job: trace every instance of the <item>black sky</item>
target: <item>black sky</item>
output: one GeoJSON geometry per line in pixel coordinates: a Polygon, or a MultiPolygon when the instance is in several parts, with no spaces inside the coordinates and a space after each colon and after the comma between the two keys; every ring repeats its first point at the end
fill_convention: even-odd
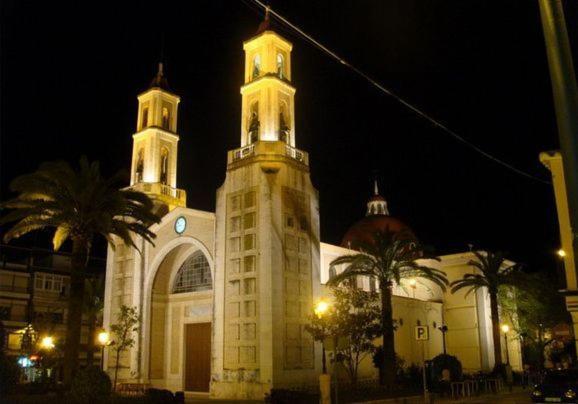
{"type": "MultiPolygon", "coordinates": [[[[142,1],[50,1],[2,0],[2,8],[0,188],[2,200],[8,196],[8,182],[17,175],[31,171],[45,160],[64,159],[75,163],[82,154],[101,161],[106,173],[130,168],[131,143],[136,121],[137,94],[146,88],[154,74],[164,38],[165,69],[172,89],[180,95],[178,186],[187,190],[189,207],[214,211],[215,191],[224,179],[227,150],[240,146],[240,94],[243,66],[242,42],[253,35],[263,14],[248,0],[142,1]]],[[[310,153],[313,182],[320,192],[322,240],[336,244],[349,226],[364,214],[365,203],[371,191],[372,172],[377,169],[382,190],[393,215],[407,222],[421,239],[442,253],[464,251],[470,242],[478,247],[504,249],[534,269],[553,268],[558,232],[552,188],[520,177],[470,151],[374,88],[280,25],[277,31],[293,42],[293,83],[296,87],[296,146],[310,153]]],[[[487,151],[539,177],[549,179],[549,174],[538,162],[538,152],[559,147],[537,0],[391,0],[385,1],[271,0],[273,8],[373,77],[487,151]]],[[[578,52],[578,5],[568,0],[565,10],[575,56],[578,52]]]]}

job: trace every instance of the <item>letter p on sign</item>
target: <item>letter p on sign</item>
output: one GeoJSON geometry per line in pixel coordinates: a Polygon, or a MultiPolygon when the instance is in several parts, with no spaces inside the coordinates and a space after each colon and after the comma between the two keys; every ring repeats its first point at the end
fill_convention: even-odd
{"type": "Polygon", "coordinates": [[[429,335],[428,328],[427,326],[416,326],[415,329],[415,336],[416,340],[420,341],[420,340],[424,341],[429,339],[429,335]]]}

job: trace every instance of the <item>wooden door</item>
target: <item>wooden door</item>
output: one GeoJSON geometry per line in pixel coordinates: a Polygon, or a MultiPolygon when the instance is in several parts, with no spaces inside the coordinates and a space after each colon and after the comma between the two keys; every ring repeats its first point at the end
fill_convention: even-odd
{"type": "Polygon", "coordinates": [[[185,360],[185,391],[205,392],[209,392],[210,372],[211,346],[211,323],[197,323],[195,324],[186,324],[185,341],[185,349],[186,353],[185,360]]]}

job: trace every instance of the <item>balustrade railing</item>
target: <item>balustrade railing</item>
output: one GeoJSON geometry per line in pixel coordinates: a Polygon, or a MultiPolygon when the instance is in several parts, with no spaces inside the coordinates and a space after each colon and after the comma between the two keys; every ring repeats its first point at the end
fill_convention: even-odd
{"type": "Polygon", "coordinates": [[[228,155],[228,163],[230,164],[255,155],[265,155],[269,154],[284,155],[301,163],[308,165],[308,154],[305,152],[283,143],[279,142],[259,142],[252,144],[230,151],[228,155]]]}

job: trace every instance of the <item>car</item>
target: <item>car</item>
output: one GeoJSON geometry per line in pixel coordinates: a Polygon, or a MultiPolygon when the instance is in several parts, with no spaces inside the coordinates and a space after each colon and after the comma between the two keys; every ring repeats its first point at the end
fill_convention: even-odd
{"type": "Polygon", "coordinates": [[[534,386],[531,392],[531,398],[534,403],[578,403],[578,370],[574,369],[566,369],[564,370],[553,370],[546,373],[541,383],[534,386]]]}

